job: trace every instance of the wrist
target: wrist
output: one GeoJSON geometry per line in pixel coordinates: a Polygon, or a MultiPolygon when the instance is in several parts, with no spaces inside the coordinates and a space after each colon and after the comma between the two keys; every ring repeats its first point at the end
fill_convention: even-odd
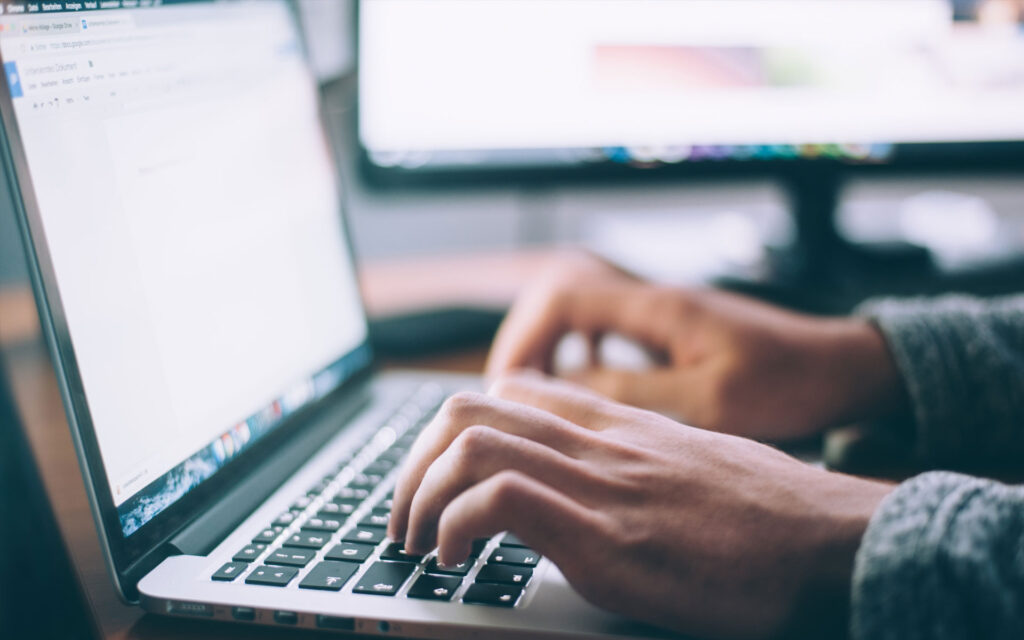
{"type": "Polygon", "coordinates": [[[825,321],[824,333],[826,346],[820,354],[823,369],[834,390],[833,406],[827,424],[838,425],[882,418],[905,410],[908,401],[904,383],[880,330],[866,318],[845,318],[825,321]]]}
{"type": "Polygon", "coordinates": [[[893,490],[895,485],[829,472],[829,482],[820,484],[819,503],[821,508],[807,525],[807,531],[812,532],[807,545],[808,552],[803,563],[804,579],[792,612],[787,631],[796,635],[839,637],[844,635],[849,616],[851,586],[856,555],[871,518],[886,495],[893,490]]]}

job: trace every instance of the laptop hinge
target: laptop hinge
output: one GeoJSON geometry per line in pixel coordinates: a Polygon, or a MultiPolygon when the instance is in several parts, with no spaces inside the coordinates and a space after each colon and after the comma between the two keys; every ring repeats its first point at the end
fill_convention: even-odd
{"type": "Polygon", "coordinates": [[[172,552],[189,555],[207,555],[264,501],[307,461],[353,416],[367,405],[371,397],[366,384],[352,391],[328,410],[314,417],[312,426],[247,475],[237,486],[230,490],[210,508],[184,527],[168,541],[172,552]]]}

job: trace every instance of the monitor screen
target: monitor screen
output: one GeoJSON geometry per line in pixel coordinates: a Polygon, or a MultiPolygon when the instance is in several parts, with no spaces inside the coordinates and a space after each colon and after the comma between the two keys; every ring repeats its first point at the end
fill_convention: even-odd
{"type": "Polygon", "coordinates": [[[460,167],[573,165],[611,162],[648,166],[705,162],[784,160],[825,158],[854,163],[885,163],[901,145],[1024,141],[1024,31],[1015,12],[982,11],[980,6],[1006,3],[962,1],[958,20],[950,0],[495,0],[487,2],[392,0],[363,0],[359,22],[359,136],[368,158],[375,166],[411,170],[460,167]]]}
{"type": "Polygon", "coordinates": [[[366,326],[344,230],[334,165],[319,117],[318,88],[304,58],[300,38],[287,2],[171,3],[119,0],[4,3],[0,23],[0,51],[30,184],[22,180],[22,191],[32,191],[105,473],[124,535],[130,535],[280,425],[285,417],[327,393],[367,363],[366,326]]]}

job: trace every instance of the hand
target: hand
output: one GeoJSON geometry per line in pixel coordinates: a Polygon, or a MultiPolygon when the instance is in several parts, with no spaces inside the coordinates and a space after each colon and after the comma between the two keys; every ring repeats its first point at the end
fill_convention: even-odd
{"type": "Polygon", "coordinates": [[[389,535],[412,553],[426,553],[437,544],[440,562],[453,565],[467,558],[472,540],[508,530],[554,562],[582,597],[614,612],[691,634],[720,637],[767,637],[799,624],[805,616],[835,604],[834,620],[842,625],[854,555],[870,516],[890,486],[814,468],[754,441],[683,426],[657,414],[615,403],[569,383],[522,376],[498,381],[489,394],[460,394],[451,398],[417,440],[396,486],[389,535]]]}
{"type": "Polygon", "coordinates": [[[522,295],[499,330],[486,367],[491,378],[526,366],[553,373],[552,358],[559,340],[570,331],[582,332],[593,345],[606,332],[622,333],[654,351],[661,364],[647,371],[628,371],[606,368],[591,355],[590,367],[573,374],[572,379],[621,402],[662,412],[694,426],[746,436],[779,440],[809,436],[829,426],[878,417],[897,410],[906,402],[901,380],[881,335],[866,319],[825,319],[790,312],[734,294],[713,290],[685,290],[642,282],[593,259],[576,258],[570,267],[547,277],[522,295]]]}

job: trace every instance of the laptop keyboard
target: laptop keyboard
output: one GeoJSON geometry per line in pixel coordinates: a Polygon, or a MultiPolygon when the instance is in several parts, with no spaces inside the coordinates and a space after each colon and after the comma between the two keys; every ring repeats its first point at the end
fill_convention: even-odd
{"type": "Polygon", "coordinates": [[[456,566],[439,566],[433,553],[424,556],[406,555],[401,544],[385,540],[393,493],[378,490],[392,483],[391,477],[445,397],[441,389],[431,384],[416,392],[352,457],[339,462],[335,470],[295,499],[290,508],[272,521],[210,577],[216,582],[234,582],[244,575],[245,584],[339,592],[351,583],[353,593],[390,597],[401,597],[513,608],[518,603],[541,557],[511,533],[474,541],[469,560],[456,566]]]}

